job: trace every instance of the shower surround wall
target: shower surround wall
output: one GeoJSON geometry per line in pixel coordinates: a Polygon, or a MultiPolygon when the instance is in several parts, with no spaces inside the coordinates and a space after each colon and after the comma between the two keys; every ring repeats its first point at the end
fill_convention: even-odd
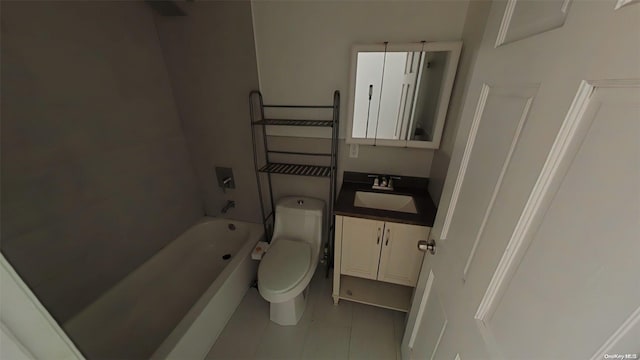
{"type": "Polygon", "coordinates": [[[250,91],[258,88],[258,76],[253,33],[251,7],[249,1],[180,2],[179,6],[188,14],[183,17],[173,17],[155,16],[157,27],[188,144],[193,155],[196,172],[205,196],[207,215],[216,216],[244,221],[261,222],[253,160],[249,115],[248,96],[250,91]],[[236,189],[228,189],[224,194],[218,184],[215,174],[215,166],[233,167],[236,189]],[[221,215],[221,210],[228,200],[235,200],[236,207],[221,215]]]}
{"type": "Polygon", "coordinates": [[[1,222],[2,252],[44,305],[61,324],[65,322],[203,216],[203,208],[153,21],[152,11],[142,2],[12,2],[2,1],[2,37],[1,51],[2,121],[1,143],[2,171],[1,222]]]}

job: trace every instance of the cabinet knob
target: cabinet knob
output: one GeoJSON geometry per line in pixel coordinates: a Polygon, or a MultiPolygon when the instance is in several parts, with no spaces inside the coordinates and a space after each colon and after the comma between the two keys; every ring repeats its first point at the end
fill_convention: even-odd
{"type": "Polygon", "coordinates": [[[427,252],[427,250],[430,254],[435,255],[436,252],[435,247],[436,249],[436,244],[434,239],[429,239],[431,240],[419,240],[417,246],[419,250],[423,252],[427,252]]]}
{"type": "Polygon", "coordinates": [[[381,230],[382,229],[378,228],[377,241],[376,245],[377,244],[380,244],[380,240],[381,230]]]}

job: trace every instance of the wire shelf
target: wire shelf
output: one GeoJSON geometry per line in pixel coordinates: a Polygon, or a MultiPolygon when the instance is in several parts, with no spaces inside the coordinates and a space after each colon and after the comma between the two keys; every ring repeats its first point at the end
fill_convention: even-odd
{"type": "Polygon", "coordinates": [[[327,127],[332,127],[334,123],[332,120],[308,120],[286,119],[265,119],[263,120],[257,121],[252,124],[257,125],[268,125],[291,126],[304,126],[327,127]]]}
{"type": "Polygon", "coordinates": [[[328,235],[328,240],[327,244],[328,252],[326,259],[327,266],[325,276],[329,277],[329,270],[333,265],[335,221],[333,210],[337,192],[338,125],[339,121],[340,99],[339,91],[333,91],[333,105],[265,105],[261,94],[258,90],[249,92],[249,104],[254,165],[261,211],[266,240],[270,243],[273,228],[275,205],[271,176],[260,176],[260,173],[293,175],[324,178],[329,180],[329,197],[327,205],[327,215],[329,219],[324,226],[328,235]],[[266,128],[266,125],[320,127],[331,128],[331,143],[330,152],[312,152],[314,153],[270,149],[266,128]],[[332,120],[308,119],[290,119],[270,118],[265,116],[265,108],[320,109],[332,109],[332,120]],[[320,156],[329,158],[330,166],[272,162],[271,156],[276,154],[280,156],[320,156]],[[266,181],[268,192],[266,203],[263,194],[263,181],[266,181]],[[263,161],[259,160],[259,152],[264,156],[263,161]],[[256,132],[257,126],[262,127],[262,131],[256,132]],[[260,151],[258,149],[258,142],[262,142],[260,151]],[[262,139],[258,139],[257,133],[261,133],[262,139]],[[265,205],[269,207],[269,212],[265,209],[265,205]],[[259,164],[267,164],[260,168],[259,164]]]}
{"type": "Polygon", "coordinates": [[[331,167],[327,166],[309,165],[298,164],[278,163],[268,163],[259,170],[260,172],[280,174],[293,175],[303,176],[322,177],[331,177],[331,167]]]}

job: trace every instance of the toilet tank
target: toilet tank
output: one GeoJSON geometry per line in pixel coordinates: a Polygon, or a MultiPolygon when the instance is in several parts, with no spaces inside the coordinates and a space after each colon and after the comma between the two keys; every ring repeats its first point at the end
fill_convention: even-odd
{"type": "Polygon", "coordinates": [[[280,237],[309,242],[315,247],[320,246],[323,236],[323,227],[325,211],[325,202],[318,199],[303,197],[287,197],[279,200],[276,206],[275,217],[275,223],[273,239],[276,239],[280,237]]]}

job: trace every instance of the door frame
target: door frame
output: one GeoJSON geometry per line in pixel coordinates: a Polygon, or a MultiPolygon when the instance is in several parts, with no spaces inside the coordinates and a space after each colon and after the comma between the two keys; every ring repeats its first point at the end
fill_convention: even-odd
{"type": "Polygon", "coordinates": [[[1,320],[1,330],[2,345],[0,354],[8,358],[25,359],[50,358],[83,360],[83,356],[72,341],[44,307],[2,254],[0,254],[1,320]]]}

